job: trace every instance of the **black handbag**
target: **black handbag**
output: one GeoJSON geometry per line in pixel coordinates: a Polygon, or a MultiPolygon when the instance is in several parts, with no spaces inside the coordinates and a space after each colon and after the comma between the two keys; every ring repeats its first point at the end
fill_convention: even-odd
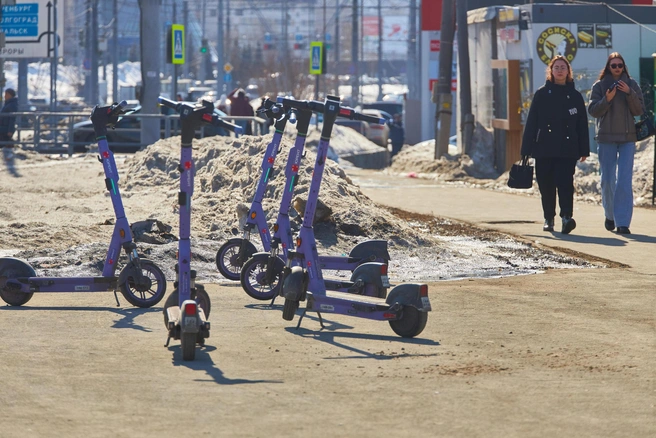
{"type": "Polygon", "coordinates": [[[656,130],[654,124],[654,118],[653,113],[649,112],[645,114],[641,120],[635,123],[636,132],[637,140],[640,141],[645,139],[651,136],[656,134],[656,130]]]}
{"type": "Polygon", "coordinates": [[[529,165],[529,156],[523,156],[522,160],[512,165],[509,174],[508,185],[510,188],[521,189],[528,189],[532,188],[533,182],[533,173],[534,169],[533,166],[529,165]]]}

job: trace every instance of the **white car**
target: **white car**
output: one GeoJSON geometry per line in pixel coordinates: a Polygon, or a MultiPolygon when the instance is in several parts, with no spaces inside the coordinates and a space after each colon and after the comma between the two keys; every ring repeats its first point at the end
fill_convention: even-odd
{"type": "Polygon", "coordinates": [[[383,147],[387,147],[389,138],[389,133],[390,129],[387,123],[392,119],[392,116],[388,113],[384,111],[376,109],[361,109],[362,114],[378,117],[385,120],[385,124],[369,123],[369,128],[367,133],[365,134],[368,139],[377,144],[383,147]]]}

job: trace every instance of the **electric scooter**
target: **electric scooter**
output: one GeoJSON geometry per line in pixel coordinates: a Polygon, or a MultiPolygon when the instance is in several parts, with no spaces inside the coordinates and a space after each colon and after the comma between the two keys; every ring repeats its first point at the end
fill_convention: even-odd
{"type": "Polygon", "coordinates": [[[211,308],[210,298],[202,285],[195,283],[196,271],[191,269],[191,250],[190,239],[191,217],[191,199],[193,194],[195,167],[192,155],[192,143],[196,129],[205,123],[228,129],[238,134],[242,132],[242,127],[221,120],[214,112],[214,103],[205,100],[195,105],[175,102],[159,96],[158,103],[172,109],[180,114],[181,134],[181,151],[179,168],[180,176],[180,191],[178,195],[179,213],[179,236],[177,262],[175,266],[176,278],[173,291],[166,301],[163,311],[165,327],[168,329],[167,348],[171,339],[180,340],[183,360],[190,361],[195,359],[196,344],[203,346],[210,333],[210,324],[208,320],[211,308]]]}
{"type": "Polygon", "coordinates": [[[157,304],[164,297],[166,290],[166,278],[157,265],[151,261],[140,257],[137,252],[128,221],[125,214],[118,185],[119,177],[113,153],[109,148],[106,137],[107,127],[114,127],[128,102],[124,102],[104,107],[95,106],[90,116],[98,142],[99,152],[98,160],[102,163],[106,178],[105,183],[111,198],[116,218],[116,222],[103,267],[102,276],[86,277],[37,277],[34,268],[25,261],[10,257],[0,258],[0,296],[8,305],[17,306],[25,305],[32,297],[34,293],[49,292],[104,292],[113,290],[118,305],[120,305],[116,292],[117,286],[128,302],[137,307],[147,308],[157,304]],[[122,248],[129,259],[117,278],[115,275],[122,248]]]}
{"type": "MultiPolygon", "coordinates": [[[[262,171],[246,221],[243,227],[243,234],[241,238],[233,238],[224,243],[216,253],[216,264],[219,271],[226,278],[232,280],[239,280],[242,266],[257,250],[250,240],[251,232],[256,230],[259,234],[266,252],[270,250],[271,235],[266,222],[266,216],[262,207],[262,202],[268,183],[272,179],[274,171],[273,167],[277,155],[281,150],[281,144],[286,124],[289,119],[289,115],[267,98],[262,109],[258,110],[258,114],[277,119],[274,125],[275,130],[271,141],[268,145],[261,165],[262,171]]],[[[291,118],[290,122],[295,124],[295,119],[291,118]]]]}
{"type": "MultiPolygon", "coordinates": [[[[257,253],[245,262],[242,268],[240,277],[243,288],[249,296],[259,300],[272,300],[272,305],[279,292],[279,279],[287,259],[287,251],[295,248],[290,223],[289,214],[295,187],[298,182],[298,174],[304,153],[304,147],[313,111],[285,108],[278,102],[274,107],[280,108],[276,113],[282,116],[275,125],[284,127],[285,114],[291,120],[297,120],[297,135],[294,145],[289,152],[285,173],[286,179],[278,215],[273,227],[274,235],[270,242],[270,249],[257,253]]],[[[329,289],[371,296],[385,297],[389,284],[387,276],[387,266],[390,259],[386,240],[368,240],[355,246],[347,256],[318,256],[322,269],[352,271],[350,282],[323,279],[329,289]]],[[[261,210],[260,198],[255,197],[251,211],[251,216],[258,206],[261,210]]],[[[262,217],[263,224],[257,224],[268,233],[268,228],[262,217]]],[[[261,215],[257,214],[255,220],[261,215]]]]}
{"type": "Polygon", "coordinates": [[[321,326],[324,327],[320,313],[334,313],[375,320],[388,321],[393,331],[403,337],[412,338],[421,333],[425,327],[431,307],[426,284],[402,284],[393,288],[386,299],[329,291],[324,282],[313,229],[313,220],[324,170],[327,152],[334,123],[338,116],[382,124],[385,120],[357,113],[353,109],[341,106],[339,97],[328,96],[325,102],[283,99],[283,105],[302,110],[307,110],[324,114],[324,120],[313,173],[301,229],[297,239],[297,249],[288,251],[287,263],[282,275],[282,287],[279,294],[285,298],[282,317],[291,322],[301,301],[308,301],[298,323],[299,328],[306,311],[317,312],[321,326]]]}

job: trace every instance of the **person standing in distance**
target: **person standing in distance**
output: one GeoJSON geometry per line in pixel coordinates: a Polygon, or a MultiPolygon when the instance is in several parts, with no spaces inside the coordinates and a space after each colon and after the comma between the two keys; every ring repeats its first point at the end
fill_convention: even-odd
{"type": "Polygon", "coordinates": [[[586,108],[582,95],[575,89],[571,66],[564,56],[557,55],[549,63],[546,70],[546,84],[537,90],[532,101],[522,139],[521,155],[534,157],[536,178],[541,196],[544,220],[543,231],[553,231],[556,211],[556,194],[558,199],[562,221],[561,233],[568,234],[577,227],[573,215],[574,176],[577,160],[584,162],[589,155],[589,139],[586,108]]]}
{"type": "Polygon", "coordinates": [[[11,142],[15,129],[15,123],[16,117],[4,114],[10,113],[14,113],[18,111],[18,99],[16,96],[16,92],[11,88],[7,88],[4,93],[4,104],[0,112],[3,116],[0,116],[0,141],[5,144],[0,144],[0,148],[2,148],[4,158],[9,168],[13,168],[13,144],[6,142],[11,142]]]}
{"type": "Polygon", "coordinates": [[[605,228],[611,232],[617,226],[617,234],[629,234],[633,211],[633,195],[632,184],[636,134],[634,117],[644,114],[644,104],[642,92],[637,82],[630,77],[623,57],[616,51],[609,55],[606,64],[597,81],[593,84],[588,109],[589,114],[596,119],[596,137],[598,145],[598,157],[600,166],[602,203],[605,215],[605,228]]]}

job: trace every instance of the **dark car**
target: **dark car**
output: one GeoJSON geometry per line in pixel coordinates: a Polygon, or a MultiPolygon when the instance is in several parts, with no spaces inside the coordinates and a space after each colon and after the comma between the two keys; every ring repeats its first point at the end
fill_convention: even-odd
{"type": "MultiPolygon", "coordinates": [[[[135,152],[141,149],[141,117],[138,116],[141,112],[141,106],[137,104],[134,108],[134,112],[120,119],[115,128],[107,130],[107,139],[111,151],[124,153],[127,152],[135,152]]],[[[88,144],[96,144],[96,138],[92,123],[89,119],[75,124],[73,127],[74,152],[84,152],[88,151],[88,144]]],[[[205,125],[196,134],[196,138],[208,137],[218,135],[225,136],[230,135],[225,129],[209,125],[205,125]]],[[[170,121],[170,135],[180,135],[179,119],[173,117],[170,121]]],[[[166,134],[166,122],[163,118],[161,121],[161,133],[160,138],[165,138],[166,134]]],[[[217,109],[214,110],[222,117],[229,117],[224,113],[217,109]]]]}
{"type": "Polygon", "coordinates": [[[395,101],[376,101],[378,102],[362,103],[362,109],[375,109],[387,112],[388,113],[393,116],[395,114],[403,114],[403,103],[395,101]]]}

